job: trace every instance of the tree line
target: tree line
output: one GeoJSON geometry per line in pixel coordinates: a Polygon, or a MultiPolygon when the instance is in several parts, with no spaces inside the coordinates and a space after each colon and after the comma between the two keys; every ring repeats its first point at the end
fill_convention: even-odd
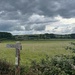
{"type": "Polygon", "coordinates": [[[47,34],[36,34],[32,35],[34,34],[30,35],[15,35],[15,39],[22,40],[39,40],[52,39],[75,39],[75,34],[63,34],[65,35],[59,34],[51,34],[45,33],[47,34]]]}
{"type": "Polygon", "coordinates": [[[0,40],[5,40],[3,39],[9,40],[13,39],[14,40],[39,40],[52,39],[75,39],[75,34],[63,34],[65,35],[59,34],[51,34],[47,33],[43,34],[36,34],[32,35],[34,34],[28,35],[12,35],[11,33],[5,32],[0,32],[0,40]]]}
{"type": "Polygon", "coordinates": [[[0,41],[5,40],[9,40],[13,39],[13,35],[11,33],[5,32],[0,32],[0,41]]]}

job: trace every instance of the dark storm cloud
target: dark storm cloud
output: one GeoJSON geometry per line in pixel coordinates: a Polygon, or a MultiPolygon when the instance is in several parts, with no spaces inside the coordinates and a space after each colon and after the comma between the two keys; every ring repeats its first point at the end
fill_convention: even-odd
{"type": "Polygon", "coordinates": [[[11,27],[12,29],[11,23],[10,25],[3,23],[1,23],[0,26],[0,31],[10,31],[11,27]]]}
{"type": "Polygon", "coordinates": [[[51,22],[55,22],[58,21],[53,18],[57,16],[58,16],[58,15],[64,18],[71,18],[75,17],[75,0],[0,0],[0,20],[5,20],[2,22],[0,22],[0,32],[1,30],[4,31],[2,30],[7,31],[15,31],[13,30],[19,31],[23,31],[24,29],[28,31],[29,30],[40,31],[45,30],[46,26],[47,25],[53,23],[51,22]],[[36,16],[32,18],[29,17],[33,17],[31,16],[36,14],[39,15],[38,17],[36,16]],[[9,22],[5,22],[9,20],[10,20],[12,21],[9,22]],[[32,20],[30,22],[30,19],[34,19],[32,20]],[[15,22],[11,22],[14,20],[15,20],[15,22]],[[44,17],[41,16],[43,15],[44,17]],[[42,20],[43,19],[45,20],[42,20]]]}
{"type": "Polygon", "coordinates": [[[59,15],[66,18],[70,18],[74,16],[75,18],[75,13],[74,15],[75,11],[75,0],[39,0],[40,2],[39,1],[40,5],[39,7],[42,12],[42,14],[52,17],[53,16],[59,15]]]}
{"type": "Polygon", "coordinates": [[[0,21],[0,31],[16,31],[14,30],[19,31],[21,30],[22,32],[23,30],[20,25],[17,24],[17,22],[7,21],[0,21]]]}
{"type": "Polygon", "coordinates": [[[74,12],[75,14],[75,0],[0,0],[0,11],[5,11],[9,12],[9,16],[10,16],[10,12],[15,14],[13,15],[17,17],[19,17],[15,15],[16,13],[14,12],[19,10],[23,15],[26,14],[31,14],[36,13],[41,15],[42,14],[43,15],[52,17],[57,15],[61,15],[61,16],[66,18],[70,18],[74,16],[75,16],[74,12]]]}
{"type": "Polygon", "coordinates": [[[36,25],[32,28],[36,31],[41,31],[45,30],[45,25],[37,25],[39,26],[36,25]],[[41,27],[40,28],[40,26],[41,26],[41,27]]]}

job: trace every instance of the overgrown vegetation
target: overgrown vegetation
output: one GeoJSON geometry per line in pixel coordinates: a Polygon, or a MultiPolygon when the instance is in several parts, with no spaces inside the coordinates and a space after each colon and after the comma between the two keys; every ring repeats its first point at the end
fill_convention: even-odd
{"type": "MultiPolygon", "coordinates": [[[[54,41],[50,40],[52,41],[21,41],[22,47],[23,47],[21,51],[20,50],[21,54],[20,52],[21,59],[20,63],[21,61],[21,65],[26,65],[24,64],[29,65],[30,65],[31,60],[36,60],[38,62],[43,58],[45,58],[45,55],[49,55],[49,57],[52,57],[56,55],[63,54],[68,55],[72,55],[73,54],[72,51],[68,50],[65,50],[65,48],[71,41],[75,41],[75,40],[52,40],[54,41]]],[[[6,59],[6,60],[14,65],[15,61],[15,49],[10,48],[6,48],[6,44],[14,44],[17,42],[15,41],[5,41],[1,43],[0,44],[0,59],[6,59]]]]}
{"type": "MultiPolygon", "coordinates": [[[[71,56],[61,55],[56,55],[58,56],[54,56],[53,58],[48,57],[50,56],[46,56],[46,58],[42,59],[38,64],[36,61],[32,61],[31,66],[29,67],[21,66],[21,75],[75,75],[75,56],[71,56]]],[[[6,73],[6,74],[10,75],[14,75],[15,71],[14,67],[11,66],[11,65],[4,61],[0,60],[0,69],[1,75],[6,73]]]]}
{"type": "Polygon", "coordinates": [[[72,41],[69,45],[71,46],[67,46],[66,49],[67,50],[72,50],[73,53],[75,53],[75,43],[73,42],[72,41]]]}
{"type": "Polygon", "coordinates": [[[10,74],[14,75],[14,66],[9,63],[5,60],[4,59],[0,59],[0,75],[6,75],[4,74],[12,75],[10,74]]]}
{"type": "Polygon", "coordinates": [[[36,61],[32,62],[31,71],[33,73],[35,74],[33,75],[75,75],[75,67],[74,69],[75,61],[75,56],[70,56],[62,55],[58,55],[52,58],[52,59],[48,57],[45,58],[47,59],[42,59],[40,63],[34,62],[36,61]]]}

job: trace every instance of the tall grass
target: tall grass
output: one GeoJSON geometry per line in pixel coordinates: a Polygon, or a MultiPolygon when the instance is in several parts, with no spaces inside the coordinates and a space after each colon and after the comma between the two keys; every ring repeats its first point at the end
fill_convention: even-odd
{"type": "MultiPolygon", "coordinates": [[[[71,41],[75,41],[75,40],[62,40],[64,41],[60,40],[51,40],[47,41],[22,41],[21,44],[22,42],[22,47],[23,47],[21,51],[21,62],[20,60],[22,66],[23,65],[29,65],[31,61],[32,60],[36,60],[38,63],[43,57],[44,59],[46,55],[49,55],[51,58],[56,55],[62,55],[60,54],[68,55],[72,55],[72,52],[70,51],[65,50],[65,48],[71,41]]],[[[15,44],[17,42],[13,41],[12,42],[10,41],[6,42],[8,41],[0,43],[0,57],[1,59],[5,59],[9,62],[13,64],[15,64],[15,49],[12,49],[6,48],[6,44],[11,44],[11,43],[15,44]]]]}

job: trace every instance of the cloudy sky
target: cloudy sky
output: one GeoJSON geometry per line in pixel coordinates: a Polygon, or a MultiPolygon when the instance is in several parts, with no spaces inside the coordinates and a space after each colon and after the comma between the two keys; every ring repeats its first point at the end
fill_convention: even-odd
{"type": "Polygon", "coordinates": [[[66,34],[75,33],[75,0],[0,0],[0,31],[3,32],[10,32],[14,35],[29,34],[34,34],[49,33],[62,34],[66,34]]]}

